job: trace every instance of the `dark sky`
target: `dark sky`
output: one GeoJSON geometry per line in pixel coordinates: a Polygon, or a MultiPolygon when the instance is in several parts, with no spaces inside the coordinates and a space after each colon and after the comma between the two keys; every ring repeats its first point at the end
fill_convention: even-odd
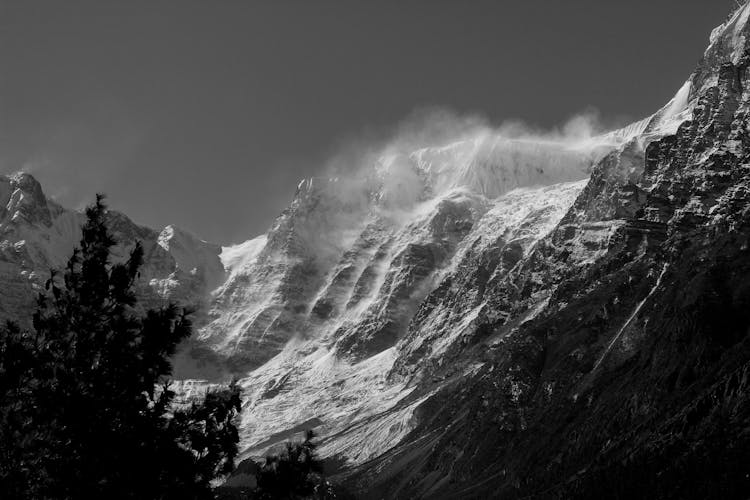
{"type": "Polygon", "coordinates": [[[156,229],[172,222],[206,239],[222,243],[241,241],[264,231],[291,198],[298,179],[320,173],[327,158],[350,140],[383,136],[416,108],[439,105],[461,114],[480,113],[494,123],[517,118],[539,127],[558,125],[577,112],[593,107],[608,119],[641,118],[667,102],[688,76],[707,44],[710,30],[728,17],[735,0],[542,0],[252,1],[67,1],[0,0],[0,173],[25,169],[37,175],[47,192],[67,206],[79,207],[100,190],[108,194],[111,206],[156,229]]]}

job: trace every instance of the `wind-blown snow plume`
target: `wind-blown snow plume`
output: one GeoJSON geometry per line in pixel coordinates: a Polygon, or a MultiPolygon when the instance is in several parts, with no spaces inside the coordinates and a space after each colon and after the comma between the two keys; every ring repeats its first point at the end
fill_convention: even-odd
{"type": "Polygon", "coordinates": [[[431,343],[435,349],[424,357],[429,360],[461,342],[462,332],[489,314],[480,297],[461,297],[478,303],[450,314],[443,308],[421,311],[429,296],[448,284],[485,254],[501,254],[503,263],[494,273],[506,273],[559,221],[583,187],[594,165],[630,136],[599,135],[602,128],[595,112],[578,115],[554,130],[540,131],[516,121],[494,126],[476,116],[461,117],[442,109],[419,112],[400,124],[387,139],[353,142],[327,164],[324,176],[300,181],[290,207],[275,221],[267,235],[224,249],[221,255],[228,279],[214,291],[210,309],[197,339],[197,356],[209,351],[235,373],[243,374],[247,397],[247,416],[242,428],[246,454],[258,454],[294,433],[303,423],[327,436],[340,433],[323,446],[326,455],[342,455],[356,463],[377,455],[410,430],[413,405],[397,406],[410,393],[403,383],[389,380],[395,363],[401,371],[431,343]],[[378,435],[366,453],[360,452],[365,427],[378,435]],[[368,423],[373,415],[386,413],[392,407],[391,420],[368,423]]]}
{"type": "Polygon", "coordinates": [[[548,130],[536,128],[519,121],[510,120],[495,126],[483,117],[475,115],[461,116],[440,107],[417,111],[397,125],[392,133],[385,138],[351,141],[323,167],[323,177],[358,184],[361,188],[348,191],[377,199],[379,210],[408,211],[416,204],[454,189],[463,187],[492,199],[516,187],[543,185],[582,179],[588,175],[591,165],[611,149],[618,140],[601,134],[603,127],[597,112],[589,111],[576,115],[561,126],[548,130]]]}

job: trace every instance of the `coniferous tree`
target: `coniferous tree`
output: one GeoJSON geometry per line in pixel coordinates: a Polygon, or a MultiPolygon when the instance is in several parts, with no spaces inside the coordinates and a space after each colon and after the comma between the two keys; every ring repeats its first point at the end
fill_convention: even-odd
{"type": "Polygon", "coordinates": [[[322,464],[318,458],[316,452],[317,445],[313,441],[315,434],[310,429],[306,434],[304,442],[298,443],[288,442],[284,451],[277,455],[270,455],[266,457],[257,474],[257,486],[252,497],[261,500],[284,499],[323,499],[336,498],[329,483],[324,479],[322,464]]]}
{"type": "Polygon", "coordinates": [[[204,402],[175,408],[173,391],[169,390],[170,360],[179,342],[191,334],[191,324],[185,313],[172,305],[140,315],[135,312],[136,298],[134,287],[143,258],[143,248],[137,243],[126,263],[110,263],[110,252],[115,242],[106,225],[107,212],[100,195],[87,210],[80,247],[74,251],[61,277],[53,273],[39,297],[31,331],[24,331],[12,323],[0,328],[0,498],[127,498],[194,499],[212,498],[211,481],[231,471],[237,451],[238,433],[233,421],[240,409],[240,389],[234,382],[226,389],[208,393],[204,402]]]}

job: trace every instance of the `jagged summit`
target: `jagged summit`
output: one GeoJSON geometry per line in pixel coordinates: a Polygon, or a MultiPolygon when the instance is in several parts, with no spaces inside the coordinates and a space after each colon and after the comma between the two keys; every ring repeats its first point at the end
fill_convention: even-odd
{"type": "Polygon", "coordinates": [[[204,240],[198,238],[189,232],[172,225],[168,225],[158,234],[157,244],[174,258],[177,269],[195,275],[200,273],[207,289],[212,290],[225,280],[225,270],[219,257],[222,251],[221,246],[209,243],[204,240]]]}
{"type": "Polygon", "coordinates": [[[721,65],[730,62],[736,65],[742,64],[747,57],[750,40],[748,36],[750,29],[748,22],[750,18],[750,3],[745,2],[724,23],[713,30],[710,36],[709,45],[705,51],[694,73],[691,78],[693,85],[690,96],[692,102],[697,96],[708,87],[716,85],[718,71],[721,65]]]}
{"type": "Polygon", "coordinates": [[[6,223],[18,223],[25,222],[31,224],[48,224],[50,220],[50,208],[57,208],[56,204],[48,202],[42,190],[40,183],[30,174],[22,172],[18,172],[7,176],[0,176],[0,220],[6,223]]]}

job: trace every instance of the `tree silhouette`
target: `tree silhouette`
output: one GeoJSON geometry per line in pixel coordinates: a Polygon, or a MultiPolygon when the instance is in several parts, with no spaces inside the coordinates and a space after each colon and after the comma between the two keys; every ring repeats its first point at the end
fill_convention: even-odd
{"type": "Polygon", "coordinates": [[[313,499],[336,498],[331,489],[331,485],[324,480],[322,465],[316,454],[316,445],[313,441],[315,434],[309,429],[303,442],[299,443],[288,442],[284,451],[277,455],[270,455],[266,457],[257,474],[257,487],[252,497],[261,500],[284,499],[313,499]]]}
{"type": "Polygon", "coordinates": [[[177,408],[167,378],[171,372],[170,360],[179,342],[191,334],[191,324],[185,312],[172,305],[138,315],[134,287],[143,258],[143,248],[137,243],[126,263],[110,263],[110,254],[115,242],[107,227],[107,211],[101,195],[87,210],[80,247],[75,250],[61,276],[53,272],[38,300],[32,331],[24,331],[12,323],[0,328],[0,499],[70,498],[122,498],[197,499],[212,498],[211,481],[232,471],[239,437],[233,420],[240,410],[240,388],[234,383],[222,390],[208,393],[203,402],[177,408]]]}

